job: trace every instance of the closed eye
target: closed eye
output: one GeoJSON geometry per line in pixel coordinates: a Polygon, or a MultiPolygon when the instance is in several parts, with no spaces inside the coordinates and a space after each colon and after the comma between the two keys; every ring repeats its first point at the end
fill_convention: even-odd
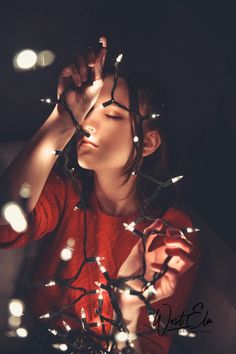
{"type": "Polygon", "coordinates": [[[106,114],[107,117],[115,120],[121,120],[124,119],[120,116],[112,115],[109,114],[106,114]]]}

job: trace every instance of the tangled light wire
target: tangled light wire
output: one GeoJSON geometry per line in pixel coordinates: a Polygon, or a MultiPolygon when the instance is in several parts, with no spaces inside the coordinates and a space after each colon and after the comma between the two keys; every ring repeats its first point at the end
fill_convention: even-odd
{"type": "MultiPolygon", "coordinates": [[[[43,287],[60,286],[75,290],[81,293],[74,300],[53,312],[43,314],[39,317],[41,320],[55,318],[63,318],[63,324],[64,328],[57,329],[53,328],[47,328],[52,336],[52,347],[59,350],[74,353],[88,354],[117,353],[117,343],[122,342],[125,344],[121,352],[122,354],[135,353],[133,343],[137,337],[146,333],[129,333],[123,318],[118,299],[119,293],[124,291],[128,293],[132,296],[136,296],[142,302],[146,309],[150,324],[150,329],[147,333],[155,332],[155,328],[153,325],[156,311],[151,305],[152,296],[156,293],[155,286],[168,269],[168,263],[171,259],[170,255],[166,258],[159,273],[155,272],[151,281],[145,280],[146,264],[145,254],[146,252],[146,242],[151,233],[147,235],[136,229],[136,225],[140,223],[143,219],[150,219],[145,213],[145,209],[141,205],[140,212],[140,217],[129,224],[123,224],[124,228],[134,234],[141,239],[143,253],[142,254],[142,270],[140,274],[136,275],[132,275],[115,279],[110,276],[109,271],[104,266],[102,262],[104,258],[96,255],[93,257],[87,257],[87,224],[86,207],[81,190],[79,182],[74,173],[74,169],[70,169],[68,165],[69,161],[68,150],[66,147],[63,151],[54,150],[53,153],[64,158],[64,169],[68,177],[73,183],[80,198],[80,206],[83,211],[83,259],[75,274],[71,277],[66,279],[54,278],[56,279],[49,279],[45,282],[37,285],[43,287]],[[86,311],[82,307],[80,318],[69,315],[65,312],[87,296],[97,296],[97,304],[96,313],[100,322],[88,322],[86,316],[86,311]],[[104,278],[104,283],[95,282],[94,289],[90,290],[73,284],[78,280],[83,269],[88,263],[93,263],[98,267],[104,278]],[[103,312],[104,297],[102,293],[106,292],[112,306],[115,316],[112,318],[107,317],[103,312]],[[140,290],[137,290],[127,283],[131,280],[138,280],[143,284],[140,290]],[[66,321],[67,318],[81,326],[81,330],[77,329],[73,330],[66,321]],[[106,328],[106,323],[110,324],[113,329],[112,333],[107,333],[106,328]],[[92,328],[101,327],[101,334],[96,333],[92,328]],[[58,342],[55,343],[56,338],[58,342]]],[[[119,74],[118,68],[122,58],[122,53],[116,59],[114,63],[114,80],[110,99],[101,105],[104,107],[114,104],[136,116],[142,126],[144,120],[149,119],[159,119],[160,113],[153,113],[146,115],[141,115],[139,111],[131,110],[115,100],[115,91],[117,86],[119,74]]],[[[72,121],[75,126],[75,136],[85,136],[89,137],[90,135],[78,122],[66,102],[66,94],[74,87],[68,87],[58,99],[42,99],[41,101],[46,103],[61,104],[69,114],[72,121]]],[[[156,184],[157,188],[151,196],[144,201],[145,206],[150,204],[163,189],[180,180],[182,176],[175,177],[163,182],[159,181],[152,177],[140,171],[137,167],[133,173],[140,176],[150,182],[156,184]]],[[[139,136],[135,130],[133,139],[135,148],[138,152],[139,146],[139,136]]],[[[191,233],[199,230],[187,228],[179,230],[181,235],[184,237],[184,233],[191,233]]],[[[164,225],[172,228],[172,225],[161,219],[164,225]]],[[[160,237],[165,235],[155,230],[153,231],[160,237]]],[[[76,204],[74,211],[79,207],[76,204]]]]}

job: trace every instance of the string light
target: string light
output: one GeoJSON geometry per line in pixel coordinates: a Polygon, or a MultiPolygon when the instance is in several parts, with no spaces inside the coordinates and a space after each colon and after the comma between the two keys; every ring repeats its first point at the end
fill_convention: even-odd
{"type": "Polygon", "coordinates": [[[62,250],[60,254],[60,258],[64,261],[68,261],[72,258],[73,252],[73,250],[71,248],[67,247],[63,249],[62,250]]]}
{"type": "Polygon", "coordinates": [[[83,329],[85,330],[87,326],[86,316],[84,308],[82,306],[81,313],[81,321],[83,329]]]}
{"type": "Polygon", "coordinates": [[[145,236],[142,232],[135,228],[134,228],[133,224],[131,224],[123,223],[123,225],[125,229],[130,231],[134,234],[140,237],[140,238],[144,238],[145,236]]]}
{"type": "Polygon", "coordinates": [[[181,336],[188,336],[189,333],[187,329],[179,329],[178,334],[181,336]]]}
{"type": "Polygon", "coordinates": [[[50,328],[47,330],[55,336],[59,335],[58,334],[58,332],[54,329],[50,329],[50,328]]]}
{"type": "Polygon", "coordinates": [[[43,103],[50,104],[55,104],[59,101],[57,99],[49,98],[42,98],[39,100],[43,103]]]}
{"type": "Polygon", "coordinates": [[[149,314],[148,316],[149,322],[152,328],[155,328],[155,326],[153,326],[154,321],[155,319],[155,315],[153,314],[149,314]]]}
{"type": "Polygon", "coordinates": [[[121,62],[123,58],[123,54],[122,53],[118,55],[116,59],[116,62],[119,63],[121,62]]]}
{"type": "Polygon", "coordinates": [[[15,68],[16,69],[24,70],[28,70],[32,69],[35,65],[37,61],[37,56],[36,52],[30,49],[25,49],[16,54],[14,58],[13,59],[13,65],[15,68]]]}
{"type": "Polygon", "coordinates": [[[44,285],[46,286],[44,287],[49,287],[57,285],[56,284],[56,282],[52,280],[44,285]]]}
{"type": "Polygon", "coordinates": [[[70,332],[71,330],[71,328],[67,322],[63,321],[63,324],[67,332],[70,332]]]}
{"type": "Polygon", "coordinates": [[[201,230],[198,228],[187,227],[186,230],[187,233],[199,232],[201,230]]]}
{"type": "Polygon", "coordinates": [[[16,329],[16,333],[18,337],[20,337],[24,338],[28,336],[28,332],[26,328],[20,327],[16,329]]]}
{"type": "Polygon", "coordinates": [[[48,313],[45,314],[40,316],[39,315],[39,319],[43,319],[50,318],[50,314],[48,313]]]}
{"type": "Polygon", "coordinates": [[[5,220],[9,223],[13,230],[19,233],[23,232],[27,229],[28,225],[28,224],[23,211],[20,205],[15,202],[7,202],[2,208],[2,215],[5,220]]]}
{"type": "MultiPolygon", "coordinates": [[[[82,330],[77,330],[78,338],[82,338],[81,342],[78,339],[78,344],[73,343],[75,352],[80,351],[80,342],[83,343],[83,350],[89,353],[89,347],[95,354],[99,353],[112,352],[116,344],[123,341],[126,345],[125,350],[129,351],[133,345],[132,342],[138,338],[137,333],[128,333],[126,325],[123,319],[121,310],[119,304],[119,293],[129,296],[136,296],[146,307],[147,312],[151,328],[154,330],[153,323],[155,318],[153,310],[150,304],[150,299],[153,295],[157,295],[157,291],[155,287],[156,283],[166,271],[166,266],[169,259],[165,260],[163,267],[160,273],[155,273],[151,281],[147,281],[144,276],[144,273],[133,276],[122,277],[117,279],[112,279],[105,267],[101,262],[106,258],[98,256],[92,257],[87,257],[86,246],[86,227],[84,227],[84,231],[83,250],[84,258],[75,275],[69,279],[57,280],[57,284],[73,289],[73,291],[80,291],[80,295],[75,299],[54,313],[41,315],[39,319],[46,319],[61,315],[72,320],[76,320],[64,311],[80,302],[86,296],[98,294],[97,301],[98,307],[95,312],[99,318],[96,322],[87,323],[86,313],[84,307],[81,308],[81,319],[82,330]],[[90,290],[76,286],[77,282],[83,269],[86,264],[96,262],[101,272],[104,276],[104,283],[95,280],[95,285],[100,289],[90,290]],[[102,312],[104,301],[103,291],[109,300],[115,316],[111,318],[102,312]],[[98,334],[96,342],[92,339],[95,333],[91,332],[90,327],[102,327],[102,332],[101,343],[107,342],[106,346],[100,346],[98,334]],[[138,291],[129,286],[127,281],[138,279],[143,282],[144,288],[138,291]],[[113,326],[115,334],[107,334],[105,328],[105,323],[113,326]],[[86,336],[83,335],[86,330],[86,336]]],[[[51,104],[60,103],[69,112],[72,120],[76,127],[76,131],[87,136],[85,131],[79,125],[72,113],[68,109],[65,99],[66,95],[72,88],[68,88],[58,100],[47,98],[40,101],[51,104]]],[[[126,110],[142,117],[138,112],[132,112],[114,99],[114,92],[116,87],[118,75],[117,68],[122,59],[123,55],[121,54],[115,59],[115,65],[116,71],[110,100],[102,104],[103,108],[113,103],[126,110]]],[[[80,195],[80,204],[77,203],[74,210],[81,208],[84,212],[84,225],[86,225],[86,211],[78,182],[73,175],[74,170],[69,169],[65,163],[65,170],[67,174],[74,183],[80,195]]],[[[74,244],[76,239],[68,238],[66,247],[62,249],[60,255],[62,260],[69,261],[72,257],[74,244]]],[[[140,218],[128,224],[124,223],[125,229],[132,232],[143,240],[147,237],[135,227],[146,216],[142,215],[140,218]]],[[[158,192],[163,188],[179,181],[184,176],[177,176],[165,182],[156,181],[153,177],[148,176],[149,180],[157,185],[158,192]]],[[[68,341],[72,340],[70,332],[71,328],[66,321],[62,321],[63,325],[67,331],[63,335],[68,341]]],[[[68,345],[61,343],[54,343],[53,348],[63,351],[68,350],[68,345]]],[[[51,150],[50,154],[62,156],[66,158],[66,151],[55,150],[51,150]]],[[[153,113],[147,117],[155,120],[161,115],[157,113],[153,113]]],[[[54,279],[43,285],[47,287],[56,285],[54,279]]],[[[54,335],[58,335],[57,331],[52,328],[47,330],[54,335]]],[[[198,229],[190,228],[184,230],[189,233],[196,231],[198,229]]],[[[136,144],[139,140],[138,135],[135,135],[133,140],[136,144]]],[[[131,175],[137,175],[140,173],[135,171],[131,175]]],[[[144,258],[143,267],[145,270],[146,263],[144,258]]],[[[156,197],[156,193],[153,197],[152,198],[156,197]]],[[[143,250],[145,254],[145,248],[143,250]]]]}
{"type": "Polygon", "coordinates": [[[44,51],[40,51],[37,56],[37,65],[43,68],[50,65],[54,62],[55,58],[55,56],[53,52],[49,50],[42,50],[44,51]]]}
{"type": "Polygon", "coordinates": [[[18,299],[11,299],[8,306],[9,310],[9,311],[13,316],[18,317],[22,316],[23,314],[24,308],[25,306],[22,300],[18,299]]]}
{"type": "Polygon", "coordinates": [[[13,316],[15,315],[10,315],[8,318],[8,323],[9,327],[16,328],[20,326],[21,322],[21,317],[13,316]]]}
{"type": "Polygon", "coordinates": [[[161,117],[160,116],[160,114],[154,113],[152,114],[151,115],[152,120],[153,119],[161,117]]]}
{"type": "Polygon", "coordinates": [[[127,332],[119,332],[115,334],[115,338],[116,342],[118,342],[119,343],[128,341],[129,335],[127,332]]]}
{"type": "Polygon", "coordinates": [[[68,346],[66,344],[62,343],[54,343],[56,344],[52,344],[52,347],[55,349],[62,351],[66,351],[68,350],[68,346]]]}

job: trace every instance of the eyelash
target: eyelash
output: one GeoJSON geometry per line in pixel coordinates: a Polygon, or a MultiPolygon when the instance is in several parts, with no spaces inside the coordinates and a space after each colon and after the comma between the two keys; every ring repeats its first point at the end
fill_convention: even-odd
{"type": "Polygon", "coordinates": [[[115,120],[122,120],[123,118],[119,116],[115,116],[107,114],[106,115],[107,117],[115,120]]]}

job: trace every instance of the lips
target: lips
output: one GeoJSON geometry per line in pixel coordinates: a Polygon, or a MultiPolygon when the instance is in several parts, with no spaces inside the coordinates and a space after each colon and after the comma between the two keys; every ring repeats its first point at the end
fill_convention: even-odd
{"type": "Polygon", "coordinates": [[[96,144],[91,141],[90,141],[83,139],[80,145],[80,146],[85,145],[90,145],[96,148],[98,147],[96,144]]]}

